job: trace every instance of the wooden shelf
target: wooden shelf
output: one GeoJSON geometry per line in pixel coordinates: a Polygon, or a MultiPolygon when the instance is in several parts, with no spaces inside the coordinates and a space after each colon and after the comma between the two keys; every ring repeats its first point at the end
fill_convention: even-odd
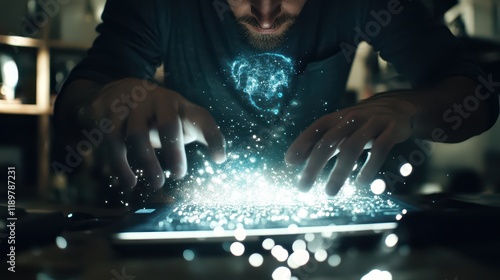
{"type": "Polygon", "coordinates": [[[49,23],[41,27],[40,32],[40,39],[31,38],[19,36],[0,35],[0,45],[6,45],[16,47],[24,47],[35,48],[37,53],[36,61],[32,62],[36,65],[36,104],[21,104],[20,101],[16,102],[9,102],[0,100],[0,114],[25,115],[35,116],[38,120],[38,133],[37,137],[38,151],[37,160],[38,178],[37,182],[39,195],[43,198],[47,197],[50,178],[50,119],[53,112],[53,102],[50,92],[50,64],[51,50],[60,51],[86,51],[90,48],[92,44],[76,43],[67,42],[60,40],[54,40],[50,39],[50,20],[49,23]]]}
{"type": "Polygon", "coordinates": [[[51,109],[47,110],[45,110],[36,105],[32,104],[16,104],[14,103],[10,104],[4,103],[0,103],[0,114],[7,114],[28,115],[46,115],[51,114],[52,110],[51,109]]]}
{"type": "MultiPolygon", "coordinates": [[[[0,44],[4,44],[12,46],[21,47],[32,47],[36,48],[44,46],[44,41],[40,39],[36,39],[27,37],[6,35],[0,35],[0,44]]],[[[48,44],[50,48],[63,49],[84,51],[88,50],[91,46],[90,44],[75,43],[67,42],[59,40],[50,40],[48,44]]]]}
{"type": "Polygon", "coordinates": [[[18,47],[36,47],[34,48],[40,47],[44,45],[44,41],[39,39],[35,39],[27,37],[16,36],[4,35],[0,35],[0,44],[5,44],[18,47]]]}

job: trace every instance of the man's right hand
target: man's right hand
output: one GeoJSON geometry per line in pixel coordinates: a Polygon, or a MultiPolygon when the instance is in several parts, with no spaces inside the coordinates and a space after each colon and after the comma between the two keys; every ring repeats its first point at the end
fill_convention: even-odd
{"type": "MultiPolygon", "coordinates": [[[[109,133],[104,133],[104,144],[109,152],[108,159],[114,173],[122,186],[131,187],[136,185],[137,179],[127,159],[134,160],[133,166],[143,170],[145,178],[150,186],[158,188],[164,184],[165,176],[156,156],[155,151],[150,139],[150,130],[157,129],[164,157],[166,169],[171,172],[174,178],[179,179],[185,176],[187,172],[187,163],[184,145],[197,141],[207,146],[209,153],[215,162],[220,163],[226,161],[225,140],[216,122],[207,110],[188,101],[176,92],[157,86],[147,81],[133,78],[128,78],[107,84],[100,89],[95,98],[85,109],[86,113],[84,122],[89,121],[96,124],[105,119],[111,120],[112,125],[109,133]]],[[[75,88],[71,83],[66,90],[70,91],[75,88]]]]}

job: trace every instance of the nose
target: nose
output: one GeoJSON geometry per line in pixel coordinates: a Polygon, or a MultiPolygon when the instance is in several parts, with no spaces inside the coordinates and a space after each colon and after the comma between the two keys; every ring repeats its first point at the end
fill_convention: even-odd
{"type": "Polygon", "coordinates": [[[281,4],[282,0],[257,0],[252,2],[251,7],[251,11],[252,15],[256,18],[259,23],[261,28],[266,29],[271,28],[274,22],[281,12],[281,4]]]}

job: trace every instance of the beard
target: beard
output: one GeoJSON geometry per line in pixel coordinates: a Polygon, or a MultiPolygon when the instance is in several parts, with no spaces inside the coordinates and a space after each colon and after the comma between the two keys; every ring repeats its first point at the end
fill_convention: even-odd
{"type": "Polygon", "coordinates": [[[289,15],[285,14],[277,18],[273,24],[270,29],[274,29],[279,28],[285,25],[285,29],[278,34],[260,34],[256,32],[249,29],[248,25],[258,28],[260,28],[260,24],[254,17],[250,16],[245,16],[237,19],[240,26],[244,35],[248,40],[250,44],[255,48],[262,51],[267,51],[275,49],[282,45],[285,40],[286,35],[291,26],[296,22],[297,16],[289,15]]]}

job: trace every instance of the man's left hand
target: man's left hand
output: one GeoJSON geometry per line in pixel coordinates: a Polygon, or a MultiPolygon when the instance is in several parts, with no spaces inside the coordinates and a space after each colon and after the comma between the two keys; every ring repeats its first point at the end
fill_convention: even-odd
{"type": "Polygon", "coordinates": [[[413,135],[413,119],[418,110],[415,105],[397,96],[406,93],[376,95],[352,107],[329,114],[317,120],[300,135],[289,148],[285,156],[286,163],[294,165],[306,162],[299,181],[299,187],[306,192],[310,189],[329,160],[338,154],[337,160],[327,180],[326,191],[329,195],[337,194],[352,171],[363,150],[371,146],[371,153],[357,176],[357,184],[364,185],[371,182],[381,167],[392,148],[397,144],[405,141],[413,135]]]}

